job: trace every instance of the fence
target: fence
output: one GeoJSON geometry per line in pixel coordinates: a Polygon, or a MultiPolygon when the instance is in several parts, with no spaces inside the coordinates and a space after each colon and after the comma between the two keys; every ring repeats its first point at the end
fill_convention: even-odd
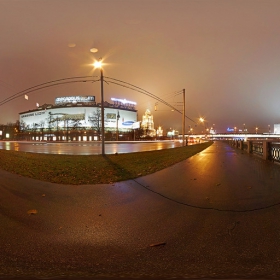
{"type": "Polygon", "coordinates": [[[234,147],[243,150],[261,157],[266,160],[270,160],[272,161],[279,162],[280,164],[280,140],[249,140],[245,141],[241,140],[229,140],[230,144],[234,147]]]}

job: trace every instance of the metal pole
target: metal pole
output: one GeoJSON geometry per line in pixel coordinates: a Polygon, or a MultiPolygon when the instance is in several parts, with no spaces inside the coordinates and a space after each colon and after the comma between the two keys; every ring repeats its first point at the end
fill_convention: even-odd
{"type": "Polygon", "coordinates": [[[117,129],[116,140],[118,141],[119,140],[119,136],[118,123],[120,117],[119,112],[118,110],[117,117],[117,129]]]}
{"type": "Polygon", "coordinates": [[[103,83],[103,70],[104,69],[100,68],[101,78],[100,76],[101,86],[101,129],[102,145],[102,154],[104,157],[105,153],[105,141],[104,124],[104,100],[103,83]]]}
{"type": "Polygon", "coordinates": [[[183,109],[182,124],[182,136],[183,144],[182,144],[184,147],[185,143],[185,89],[183,89],[183,109]]]}

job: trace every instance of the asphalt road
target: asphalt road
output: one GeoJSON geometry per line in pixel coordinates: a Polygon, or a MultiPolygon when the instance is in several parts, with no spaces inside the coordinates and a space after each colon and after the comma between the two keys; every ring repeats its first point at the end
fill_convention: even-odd
{"type": "MultiPolygon", "coordinates": [[[[26,152],[38,153],[57,154],[87,155],[94,155],[101,154],[101,142],[35,142],[25,141],[21,142],[13,141],[0,141],[0,149],[21,151],[26,152]]],[[[177,140],[169,140],[165,141],[142,141],[109,142],[105,142],[105,154],[123,153],[127,153],[149,151],[165,149],[173,148],[182,146],[181,142],[177,140]]]]}
{"type": "Polygon", "coordinates": [[[36,278],[49,279],[68,277],[75,279],[90,277],[90,279],[130,279],[134,277],[142,279],[148,277],[152,279],[227,278],[233,279],[262,278],[280,278],[280,179],[280,166],[247,154],[217,141],[207,149],[185,161],[151,175],[128,181],[105,185],[58,185],[25,178],[0,170],[1,181],[0,186],[0,277],[16,276],[25,279],[32,276],[36,278]],[[28,210],[36,210],[34,214],[28,214],[28,210]]]}

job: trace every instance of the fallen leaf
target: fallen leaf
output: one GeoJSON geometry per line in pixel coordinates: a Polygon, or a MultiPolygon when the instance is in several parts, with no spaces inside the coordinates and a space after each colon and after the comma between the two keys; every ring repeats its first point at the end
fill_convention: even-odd
{"type": "Polygon", "coordinates": [[[150,247],[154,247],[166,245],[166,242],[162,242],[158,243],[150,244],[150,247]]]}
{"type": "Polygon", "coordinates": [[[38,213],[39,212],[35,209],[30,209],[32,210],[28,210],[27,213],[30,215],[34,215],[38,213]]]}

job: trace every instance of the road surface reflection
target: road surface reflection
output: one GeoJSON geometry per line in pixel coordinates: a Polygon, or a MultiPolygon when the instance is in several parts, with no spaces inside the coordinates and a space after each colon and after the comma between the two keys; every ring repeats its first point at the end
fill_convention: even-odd
{"type": "MultiPolygon", "coordinates": [[[[0,141],[0,149],[9,150],[28,152],[34,153],[55,154],[87,155],[94,155],[101,154],[101,142],[66,142],[62,143],[52,142],[26,142],[4,141],[0,141]]],[[[105,142],[105,153],[108,154],[123,153],[127,153],[149,151],[166,149],[178,147],[182,146],[182,142],[175,140],[171,141],[135,142],[105,142]]]]}

